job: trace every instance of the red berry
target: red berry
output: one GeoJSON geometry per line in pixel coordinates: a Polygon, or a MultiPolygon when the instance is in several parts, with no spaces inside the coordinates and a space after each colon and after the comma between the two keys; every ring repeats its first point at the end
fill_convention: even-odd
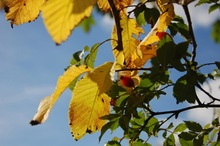
{"type": "Polygon", "coordinates": [[[129,87],[134,87],[134,82],[131,77],[127,76],[121,76],[121,81],[124,86],[129,87]]]}
{"type": "Polygon", "coordinates": [[[115,106],[116,104],[116,102],[118,98],[113,98],[112,100],[111,98],[110,104],[111,106],[115,106]]]}
{"type": "Polygon", "coordinates": [[[168,33],[164,32],[156,32],[156,34],[159,38],[160,39],[161,39],[168,33]]]}

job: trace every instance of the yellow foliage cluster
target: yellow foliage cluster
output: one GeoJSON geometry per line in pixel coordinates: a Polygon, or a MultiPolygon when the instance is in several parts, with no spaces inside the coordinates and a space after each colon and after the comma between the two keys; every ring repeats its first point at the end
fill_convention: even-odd
{"type": "MultiPolygon", "coordinates": [[[[173,5],[167,0],[156,0],[158,6],[161,12],[161,14],[155,25],[144,39],[140,41],[139,36],[145,32],[137,23],[135,19],[130,17],[127,13],[127,7],[133,3],[133,0],[64,0],[2,0],[1,7],[5,6],[6,19],[10,21],[12,26],[34,21],[39,15],[41,11],[44,23],[49,33],[56,44],[60,44],[67,39],[73,30],[83,19],[88,17],[91,15],[94,5],[97,4],[100,9],[105,12],[113,11],[111,4],[109,2],[113,3],[117,16],[113,16],[120,26],[115,25],[112,30],[112,49],[115,59],[115,63],[109,62],[93,69],[83,64],[78,66],[74,65],[70,66],[58,80],[56,88],[52,94],[44,98],[40,103],[36,114],[31,122],[32,125],[36,125],[46,121],[53,106],[60,96],[73,81],[77,81],[73,91],[69,109],[69,116],[70,128],[73,136],[77,140],[84,136],[87,133],[92,133],[102,128],[106,121],[99,118],[110,113],[110,97],[105,93],[112,86],[115,70],[132,69],[142,68],[150,58],[156,56],[157,42],[161,39],[157,35],[158,32],[165,32],[168,26],[175,15],[173,5]],[[120,49],[118,48],[119,42],[122,45],[120,49]],[[78,80],[83,74],[85,74],[82,79],[78,80]]],[[[120,81],[120,76],[130,76],[134,83],[128,85],[132,87],[125,87],[125,89],[129,91],[133,86],[137,86],[140,81],[137,70],[135,71],[120,71],[118,77],[120,81]]],[[[124,86],[122,81],[120,86],[124,86]]]]}

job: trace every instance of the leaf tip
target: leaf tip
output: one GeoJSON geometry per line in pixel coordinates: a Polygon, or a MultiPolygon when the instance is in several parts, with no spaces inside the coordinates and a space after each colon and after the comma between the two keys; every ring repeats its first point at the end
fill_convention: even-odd
{"type": "Polygon", "coordinates": [[[34,126],[42,123],[38,122],[40,121],[35,120],[31,120],[29,124],[32,126],[34,126]]]}

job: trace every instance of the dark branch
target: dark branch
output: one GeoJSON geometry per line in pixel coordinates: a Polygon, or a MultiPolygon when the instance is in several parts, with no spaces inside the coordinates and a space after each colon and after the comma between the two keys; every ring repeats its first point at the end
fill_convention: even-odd
{"type": "Polygon", "coordinates": [[[192,28],[192,23],[190,15],[188,8],[188,5],[183,5],[183,8],[186,15],[189,27],[189,34],[191,38],[193,46],[192,54],[192,58],[191,61],[194,62],[195,61],[196,53],[197,44],[196,41],[194,34],[193,27],[192,28]]]}
{"type": "Polygon", "coordinates": [[[122,31],[123,29],[121,28],[120,21],[121,17],[120,19],[120,10],[116,10],[118,9],[116,8],[113,0],[108,0],[109,3],[114,17],[116,28],[117,34],[118,44],[115,49],[119,50],[117,51],[121,51],[123,50],[122,35],[122,31]]]}
{"type": "Polygon", "coordinates": [[[189,106],[191,107],[182,108],[177,110],[173,110],[160,112],[155,112],[150,109],[147,106],[147,108],[145,107],[149,112],[151,114],[145,121],[143,125],[139,131],[136,135],[133,140],[135,140],[140,134],[144,129],[148,123],[150,119],[154,117],[155,116],[169,114],[171,114],[168,118],[164,119],[166,120],[162,122],[159,126],[159,127],[161,126],[170,119],[171,119],[174,115],[176,119],[180,113],[188,110],[199,108],[220,108],[220,104],[199,104],[201,105],[189,106]]]}

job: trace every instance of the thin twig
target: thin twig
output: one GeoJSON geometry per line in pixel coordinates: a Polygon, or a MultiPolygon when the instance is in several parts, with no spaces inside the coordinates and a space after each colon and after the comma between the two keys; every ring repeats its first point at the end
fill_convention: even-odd
{"type": "Polygon", "coordinates": [[[195,68],[198,69],[199,69],[204,66],[211,65],[216,65],[216,63],[206,63],[201,65],[197,67],[195,68]]]}
{"type": "Polygon", "coordinates": [[[202,88],[199,84],[195,85],[208,96],[214,101],[217,100],[215,101],[220,101],[220,99],[218,99],[214,97],[210,94],[208,93],[210,92],[208,92],[202,88]]]}
{"type": "Polygon", "coordinates": [[[188,5],[183,5],[183,8],[186,15],[189,27],[189,34],[191,38],[193,46],[192,54],[192,58],[191,61],[194,62],[195,61],[196,53],[197,44],[196,41],[194,34],[193,27],[192,28],[192,23],[188,7],[188,5]]]}

